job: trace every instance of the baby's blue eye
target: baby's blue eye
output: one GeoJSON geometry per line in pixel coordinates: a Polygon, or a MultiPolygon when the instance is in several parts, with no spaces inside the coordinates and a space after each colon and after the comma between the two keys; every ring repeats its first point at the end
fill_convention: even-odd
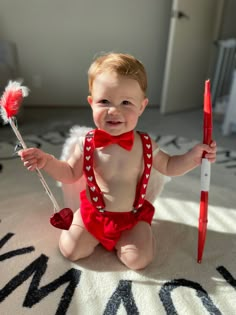
{"type": "Polygon", "coordinates": [[[130,101],[125,100],[121,103],[124,105],[128,105],[131,104],[130,101]]]}
{"type": "Polygon", "coordinates": [[[105,104],[109,104],[109,101],[105,99],[102,99],[100,102],[100,103],[105,104]]]}

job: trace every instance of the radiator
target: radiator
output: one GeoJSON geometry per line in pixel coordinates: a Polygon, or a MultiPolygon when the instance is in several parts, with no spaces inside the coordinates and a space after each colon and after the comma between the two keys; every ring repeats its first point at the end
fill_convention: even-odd
{"type": "Polygon", "coordinates": [[[212,101],[214,105],[217,100],[224,97],[228,95],[230,90],[232,80],[233,72],[236,67],[236,39],[228,39],[226,40],[221,40],[217,42],[218,48],[218,54],[217,58],[215,71],[212,82],[212,101]]]}
{"type": "Polygon", "coordinates": [[[228,135],[233,132],[236,132],[236,69],[235,71],[234,69],[232,82],[229,95],[229,100],[227,105],[227,109],[225,114],[223,123],[222,128],[223,135],[228,135]]]}

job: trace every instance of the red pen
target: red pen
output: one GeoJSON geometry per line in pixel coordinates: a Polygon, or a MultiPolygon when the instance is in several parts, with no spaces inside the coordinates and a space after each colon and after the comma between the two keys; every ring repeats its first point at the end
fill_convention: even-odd
{"type": "MultiPolygon", "coordinates": [[[[208,196],[210,184],[210,176],[211,166],[209,161],[205,157],[206,152],[204,152],[202,157],[201,174],[201,186],[200,209],[199,219],[198,238],[198,257],[197,259],[198,263],[201,263],[202,259],[205,242],[207,229],[208,215],[208,196]]],[[[203,143],[209,145],[212,141],[212,125],[213,127],[212,118],[212,108],[210,86],[210,80],[205,81],[204,102],[204,108],[203,131],[203,143]]]]}

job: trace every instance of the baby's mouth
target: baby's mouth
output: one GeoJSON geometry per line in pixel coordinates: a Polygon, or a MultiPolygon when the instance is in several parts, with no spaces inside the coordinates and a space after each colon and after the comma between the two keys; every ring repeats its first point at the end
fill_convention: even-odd
{"type": "Polygon", "coordinates": [[[123,123],[120,121],[107,121],[108,124],[113,125],[117,125],[123,123]]]}

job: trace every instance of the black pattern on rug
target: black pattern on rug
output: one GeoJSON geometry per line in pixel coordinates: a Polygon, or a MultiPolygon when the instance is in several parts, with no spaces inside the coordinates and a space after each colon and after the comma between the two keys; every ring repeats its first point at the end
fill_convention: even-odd
{"type": "MultiPolygon", "coordinates": [[[[11,224],[6,225],[7,217],[5,214],[6,220],[0,223],[0,270],[6,275],[8,271],[8,266],[16,266],[20,259],[22,264],[2,281],[2,272],[0,279],[0,313],[4,315],[11,314],[11,304],[12,298],[18,291],[22,291],[20,296],[17,300],[19,314],[50,315],[78,315],[81,311],[71,311],[72,304],[75,308],[79,298],[81,305],[93,304],[88,314],[95,315],[137,315],[156,314],[179,315],[186,314],[185,308],[181,311],[182,303],[189,299],[187,306],[193,304],[193,309],[187,311],[189,315],[198,304],[198,313],[216,315],[236,313],[236,308],[232,302],[236,295],[236,288],[235,251],[235,233],[209,231],[209,248],[213,248],[212,252],[208,249],[208,256],[206,255],[206,263],[198,268],[191,251],[193,242],[191,237],[195,238],[196,230],[189,222],[183,224],[166,222],[159,220],[158,232],[163,244],[163,249],[160,249],[160,261],[152,266],[146,272],[134,273],[118,265],[118,269],[113,271],[111,266],[109,272],[103,269],[103,260],[109,259],[115,264],[112,256],[101,250],[95,257],[83,264],[72,265],[60,256],[55,257],[55,252],[48,254],[45,249],[39,241],[36,236],[29,240],[24,235],[25,222],[18,222],[19,228],[17,234],[11,224]],[[41,310],[41,306],[53,295],[53,303],[50,299],[50,310],[41,310]],[[223,291],[229,293],[220,300],[215,294],[222,287],[223,291]],[[213,252],[218,247],[232,249],[224,252],[213,252]],[[182,251],[178,254],[180,244],[187,239],[182,251]],[[100,263],[98,269],[93,270],[93,265],[96,262],[100,263]],[[170,265],[164,260],[166,256],[170,257],[170,265]],[[177,260],[176,256],[180,261],[179,266],[175,266],[177,260]],[[94,302],[93,297],[97,292],[98,297],[94,302]],[[176,257],[172,257],[172,246],[176,257]],[[189,270],[184,263],[187,259],[189,270]],[[51,274],[51,264],[55,273],[51,274]],[[91,283],[86,283],[87,277],[91,283]],[[162,266],[162,259],[166,262],[162,266]],[[89,300],[86,295],[91,295],[89,300]],[[176,237],[173,231],[175,227],[176,237]],[[173,265],[175,269],[171,272],[173,265]],[[105,292],[108,287],[109,292],[105,292]]],[[[65,132],[47,132],[41,135],[27,135],[24,139],[28,147],[32,146],[44,149],[45,146],[52,148],[52,153],[59,158],[62,146],[69,135],[65,132]]],[[[158,135],[153,138],[165,150],[175,154],[181,153],[191,149],[197,142],[180,137],[169,135],[158,135]]],[[[0,177],[6,178],[10,165],[15,163],[18,157],[15,152],[17,141],[0,141],[0,177]]],[[[217,164],[224,170],[225,174],[236,175],[236,152],[219,147],[217,154],[217,164]]],[[[182,206],[184,201],[180,200],[178,207],[182,206]]],[[[0,202],[7,208],[3,198],[0,202]]],[[[9,210],[1,208],[4,214],[9,210]]],[[[226,219],[231,225],[230,216],[226,219]]],[[[187,202],[187,211],[191,210],[187,202]]],[[[225,210],[222,215],[227,215],[227,211],[225,210]]],[[[46,224],[42,221],[40,227],[46,224]]],[[[53,246],[57,247],[57,240],[53,246]]],[[[173,202],[172,199],[165,202],[173,202]]],[[[39,210],[42,205],[38,205],[39,210]]]]}

